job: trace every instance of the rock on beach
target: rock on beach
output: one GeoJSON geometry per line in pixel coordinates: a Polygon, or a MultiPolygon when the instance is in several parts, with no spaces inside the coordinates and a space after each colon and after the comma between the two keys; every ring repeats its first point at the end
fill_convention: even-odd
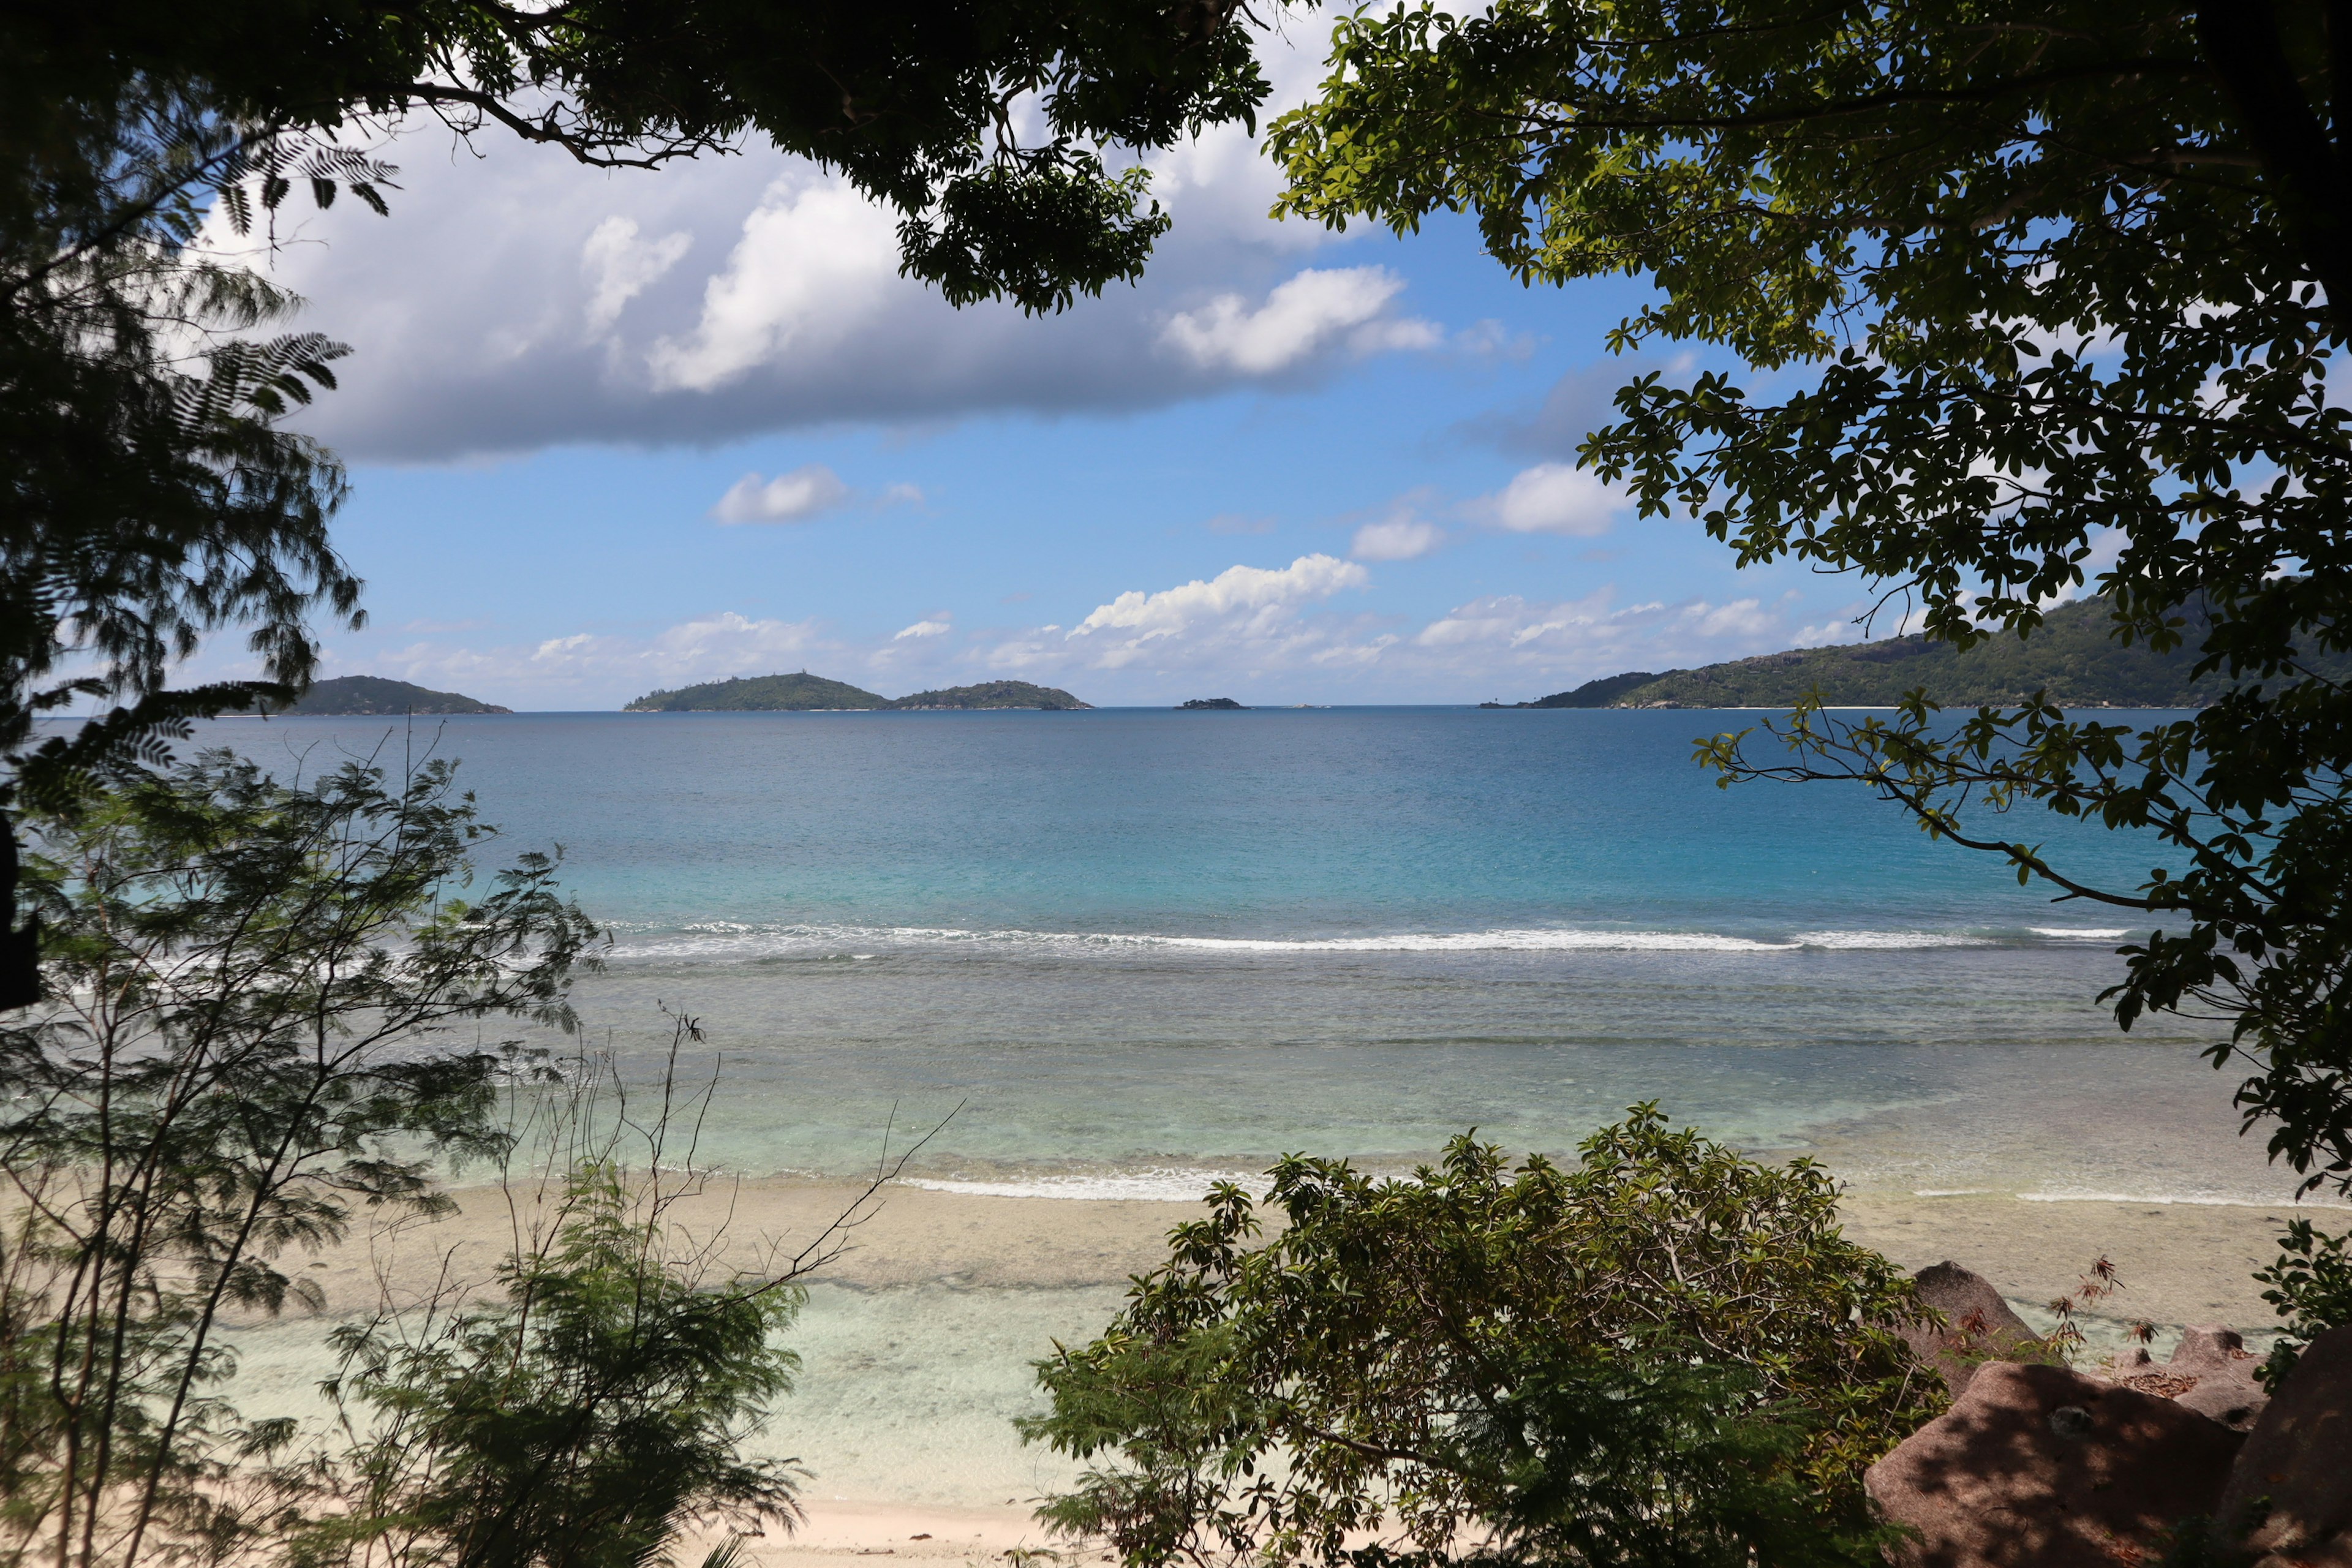
{"type": "Polygon", "coordinates": [[[1889,1521],[1917,1532],[1893,1553],[1903,1568],[2082,1568],[2088,1564],[2152,1563],[2163,1555],[2167,1530],[2183,1519],[2211,1514],[2221,1499],[2242,1436],[2172,1402],[2056,1366],[1995,1362],[1978,1365],[1953,1406],[1900,1444],[1865,1473],[1865,1487],[1889,1521]]]}

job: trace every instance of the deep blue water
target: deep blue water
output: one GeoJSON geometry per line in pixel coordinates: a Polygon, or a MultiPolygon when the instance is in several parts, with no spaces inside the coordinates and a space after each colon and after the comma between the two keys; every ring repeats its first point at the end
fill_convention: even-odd
{"type": "MultiPolygon", "coordinates": [[[[2117,920],[2020,887],[1996,860],[1925,839],[1896,810],[1852,787],[1745,784],[1725,792],[1690,761],[1694,738],[1761,714],[1344,708],[1222,713],[540,714],[439,721],[220,720],[203,734],[291,772],[360,755],[453,755],[510,850],[562,845],[569,883],[617,939],[611,971],[581,992],[592,1026],[634,1061],[658,1034],[657,1001],[699,1013],[730,1061],[705,1147],[745,1169],[845,1170],[873,1156],[884,1129],[960,1110],[921,1165],[937,1179],[1069,1191],[1187,1184],[1298,1148],[1395,1162],[1428,1153],[1466,1125],[1513,1144],[1557,1150],[1638,1099],[1754,1145],[1817,1152],[1864,1185],[2265,1197],[2286,1189],[2233,1134],[2225,1084],[2194,1060],[2189,1027],[2147,1027],[2124,1039],[2093,998],[2119,974],[2117,920]]],[[[2133,886],[2156,858],[2145,844],[2030,814],[2005,833],[2043,844],[2091,879],[2133,886]]]]}

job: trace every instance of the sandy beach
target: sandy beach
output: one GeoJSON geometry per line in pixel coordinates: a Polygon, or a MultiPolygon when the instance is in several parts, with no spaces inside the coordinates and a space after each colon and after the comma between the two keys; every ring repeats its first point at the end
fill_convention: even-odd
{"type": "MultiPolygon", "coordinates": [[[[2221,1321],[2252,1330],[2270,1317],[2250,1273],[2274,1255],[2273,1239],[2296,1210],[2289,1207],[2094,1201],[2035,1201],[1990,1194],[1932,1197],[1850,1196],[1842,1207],[1847,1234],[1910,1269],[1951,1258],[1994,1279],[2010,1297],[2031,1305],[2066,1291],[2095,1258],[2107,1257],[2126,1286],[2116,1310],[2170,1326],[2221,1321]]],[[[1116,1286],[1162,1260],[1168,1229],[1199,1211],[1192,1202],[979,1195],[894,1184],[882,1189],[840,1233],[841,1250],[811,1281],[864,1292],[902,1287],[1044,1289],[1116,1286]]],[[[435,1278],[485,1279],[517,1235],[509,1206],[497,1188],[461,1189],[459,1215],[404,1230],[394,1245],[362,1239],[324,1256],[307,1269],[325,1291],[330,1314],[365,1310],[376,1304],[380,1276],[404,1293],[424,1289],[435,1278]]],[[[837,1181],[759,1180],[718,1184],[672,1211],[681,1231],[699,1242],[724,1237],[726,1267],[748,1267],[808,1245],[858,1201],[862,1188],[837,1181]]],[[[2343,1210],[2309,1210],[2328,1224],[2343,1210]]]]}
{"type": "MultiPolygon", "coordinates": [[[[800,1388],[782,1409],[773,1444],[808,1468],[806,1526],[754,1543],[754,1556],[779,1568],[863,1555],[982,1563],[1049,1545],[1029,1515],[1035,1498],[1070,1475],[1066,1462],[1017,1443],[1009,1417],[1035,1405],[1027,1364],[1058,1338],[1083,1338],[1116,1310],[1126,1279],[1160,1262],[1168,1229],[1197,1210],[1192,1203],[981,1195],[893,1184],[858,1214],[836,1256],[812,1278],[811,1303],[793,1336],[805,1362],[800,1388]]],[[[2268,1259],[2289,1208],[2099,1202],[2033,1202],[2000,1194],[1852,1198],[1843,1205],[1847,1234],[1910,1268],[1953,1258],[1993,1279],[2030,1317],[2104,1255],[2125,1282],[2105,1328],[2142,1316],[2168,1328],[2217,1321],[2255,1331],[2271,1321],[2250,1273],[2268,1259]]],[[[409,1298],[442,1280],[487,1279],[516,1233],[505,1195],[494,1188],[459,1191],[460,1214],[407,1230],[393,1244],[358,1240],[304,1268],[324,1289],[331,1316],[372,1310],[383,1281],[409,1298]]],[[[681,1232],[702,1243],[722,1238],[719,1268],[805,1247],[858,1199],[861,1188],[843,1182],[770,1180],[720,1184],[673,1211],[681,1232]]],[[[264,1331],[257,1342],[316,1342],[316,1326],[288,1323],[264,1331]]],[[[284,1387],[314,1380],[316,1360],[309,1352],[285,1358],[284,1387]]],[[[248,1370],[267,1384],[270,1354],[248,1370]]]]}

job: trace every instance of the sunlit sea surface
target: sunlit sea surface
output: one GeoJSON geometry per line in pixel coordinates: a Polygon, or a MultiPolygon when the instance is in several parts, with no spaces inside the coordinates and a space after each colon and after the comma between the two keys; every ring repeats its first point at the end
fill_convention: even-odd
{"type": "MultiPolygon", "coordinates": [[[[982,1193],[1172,1196],[1298,1150],[1403,1166],[1468,1128],[1514,1148],[1559,1152],[1638,1100],[1752,1148],[1820,1157],[1858,1190],[2273,1203],[2293,1187],[2236,1129],[2226,1079],[2197,1058],[2214,1026],[2158,1022],[2121,1035],[2096,998],[2122,973],[2115,910],[2049,900],[1989,858],[1927,840],[1895,809],[1849,786],[1717,784],[1691,761],[1695,737],[1758,722],[1758,713],[1366,708],[1210,712],[706,714],[215,721],[201,733],[291,774],[367,756],[392,767],[450,756],[503,837],[486,858],[562,846],[567,883],[614,936],[608,971],[580,990],[590,1035],[642,1074],[667,1037],[659,1005],[698,1015],[726,1067],[700,1154],[751,1174],[864,1171],[891,1142],[952,1116],[909,1168],[916,1180],[982,1193]]],[[[2131,887],[2159,857],[2149,845],[2032,814],[2005,826],[2095,880],[2131,887]]]]}

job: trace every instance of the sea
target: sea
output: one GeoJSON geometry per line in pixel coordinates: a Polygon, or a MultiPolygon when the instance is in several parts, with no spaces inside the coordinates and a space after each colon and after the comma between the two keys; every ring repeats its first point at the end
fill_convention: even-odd
{"type": "MultiPolygon", "coordinates": [[[[2295,1186],[2239,1128],[2229,1078],[2200,1059],[2221,1026],[2158,1018],[2121,1032],[2099,995],[2121,978],[2127,917],[2025,886],[1998,858],[1928,839],[1895,807],[1853,785],[1745,783],[1725,789],[1692,759],[1699,738],[1761,724],[1766,713],[1343,707],[1236,711],[889,712],[226,719],[203,725],[194,743],[230,746],[289,778],[365,759],[393,770],[444,756],[499,831],[480,861],[561,848],[564,883],[611,936],[604,970],[577,989],[584,1036],[639,1079],[658,1073],[672,1010],[698,1017],[721,1078],[695,1157],[747,1175],[858,1175],[927,1135],[901,1179],[950,1192],[1065,1198],[1190,1197],[1297,1151],[1402,1172],[1462,1134],[1559,1156],[1638,1102],[1764,1156],[1816,1158],[1857,1193],[2273,1205],[2295,1186]]],[[[1000,1502],[1051,1479],[1006,1436],[1005,1406],[1027,1398],[1026,1358],[1117,1305],[1111,1288],[1068,1297],[817,1292],[799,1453],[814,1455],[816,1495],[1000,1502]],[[956,1464],[922,1457],[951,1436],[956,1464]]],[[[2165,858],[2160,845],[2021,809],[1994,831],[2035,844],[2085,881],[2129,889],[2165,858]]]]}

